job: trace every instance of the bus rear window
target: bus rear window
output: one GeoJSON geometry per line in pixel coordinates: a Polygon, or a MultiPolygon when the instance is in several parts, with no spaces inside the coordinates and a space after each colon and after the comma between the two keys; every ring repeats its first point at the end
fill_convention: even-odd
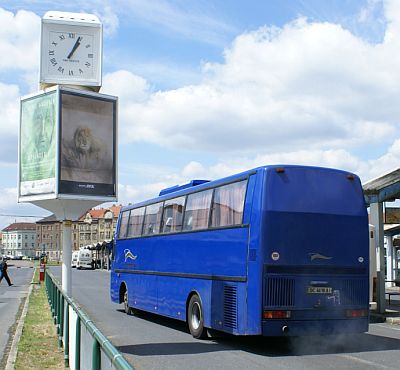
{"type": "Polygon", "coordinates": [[[238,225],[242,223],[243,216],[244,202],[246,190],[247,180],[235,183],[234,183],[217,188],[215,190],[212,208],[211,227],[221,227],[234,225],[238,225]]]}

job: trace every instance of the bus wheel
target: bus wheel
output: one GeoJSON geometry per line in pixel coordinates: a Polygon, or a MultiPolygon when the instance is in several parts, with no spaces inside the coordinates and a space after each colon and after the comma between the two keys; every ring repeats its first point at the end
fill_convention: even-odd
{"type": "Polygon", "coordinates": [[[124,302],[123,300],[124,306],[124,310],[126,314],[131,315],[133,314],[133,311],[131,307],[129,307],[128,300],[128,292],[129,291],[125,290],[124,295],[124,302]]]}
{"type": "Polygon", "coordinates": [[[204,327],[204,319],[202,305],[199,297],[195,293],[191,298],[188,305],[187,320],[190,333],[193,337],[199,339],[207,337],[207,331],[204,327]]]}

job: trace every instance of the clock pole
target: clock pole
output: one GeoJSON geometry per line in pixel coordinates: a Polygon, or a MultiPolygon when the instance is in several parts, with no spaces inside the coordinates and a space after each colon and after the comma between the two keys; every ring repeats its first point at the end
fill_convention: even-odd
{"type": "Polygon", "coordinates": [[[53,213],[62,223],[62,291],[68,296],[72,296],[72,222],[78,220],[87,210],[104,202],[115,202],[117,198],[117,97],[99,94],[102,81],[102,25],[98,17],[92,14],[49,11],[42,17],[40,65],[40,92],[21,98],[21,109],[19,147],[18,201],[31,203],[53,213]],[[91,158],[93,150],[78,147],[80,135],[84,135],[96,153],[96,158],[91,158]],[[44,138],[34,138],[43,132],[44,138]]]}

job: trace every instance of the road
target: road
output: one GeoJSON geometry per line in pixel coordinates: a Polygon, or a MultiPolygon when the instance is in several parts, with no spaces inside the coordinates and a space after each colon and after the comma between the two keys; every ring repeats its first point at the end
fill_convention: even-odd
{"type": "Polygon", "coordinates": [[[9,342],[15,329],[15,325],[20,312],[19,311],[28,293],[29,287],[32,280],[33,272],[33,263],[25,261],[8,261],[8,275],[10,276],[11,282],[15,285],[9,287],[4,278],[0,284],[0,369],[4,368],[5,354],[8,350],[9,342]]]}
{"type": "MultiPolygon", "coordinates": [[[[110,302],[109,295],[109,273],[105,271],[73,271],[72,297],[78,301],[100,329],[124,355],[127,360],[138,370],[166,369],[199,370],[228,369],[233,370],[256,369],[303,369],[311,370],[330,369],[334,370],[345,369],[398,369],[400,356],[400,325],[374,324],[370,325],[370,331],[365,334],[319,338],[275,339],[226,336],[218,339],[208,340],[196,340],[191,337],[184,323],[142,312],[134,316],[129,316],[124,313],[121,306],[110,302]]],[[[53,268],[55,274],[60,277],[60,269],[53,268]]]]}

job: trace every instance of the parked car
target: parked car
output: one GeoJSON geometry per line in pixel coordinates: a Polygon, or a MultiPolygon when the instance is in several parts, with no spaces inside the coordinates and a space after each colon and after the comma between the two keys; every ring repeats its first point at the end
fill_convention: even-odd
{"type": "Polygon", "coordinates": [[[75,251],[73,252],[72,253],[71,267],[76,269],[78,260],[79,252],[79,251],[75,251]]]}
{"type": "Polygon", "coordinates": [[[94,263],[92,251],[88,249],[83,249],[83,248],[78,251],[78,256],[76,268],[79,269],[85,268],[94,269],[94,263]]]}

